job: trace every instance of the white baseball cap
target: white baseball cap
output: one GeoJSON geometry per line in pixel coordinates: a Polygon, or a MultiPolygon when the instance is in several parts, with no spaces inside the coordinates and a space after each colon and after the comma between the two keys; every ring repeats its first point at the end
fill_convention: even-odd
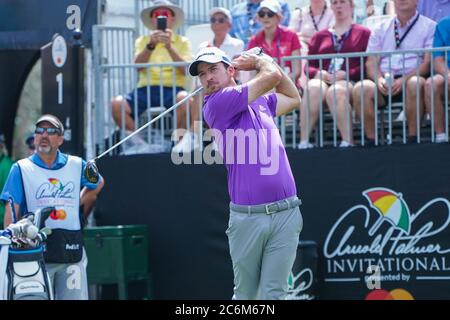
{"type": "Polygon", "coordinates": [[[209,17],[211,18],[214,14],[219,13],[221,13],[225,15],[228,19],[231,24],[232,18],[231,14],[229,10],[223,7],[213,7],[209,12],[209,17]]]}
{"type": "Polygon", "coordinates": [[[281,15],[281,6],[278,0],[263,0],[260,4],[260,6],[258,10],[259,12],[262,8],[266,8],[273,12],[278,14],[281,15]]]}
{"type": "Polygon", "coordinates": [[[198,64],[202,62],[210,63],[212,64],[222,62],[231,67],[231,60],[227,56],[225,52],[216,47],[207,47],[201,49],[197,54],[194,60],[189,67],[189,72],[191,76],[198,76],[198,64]]]}

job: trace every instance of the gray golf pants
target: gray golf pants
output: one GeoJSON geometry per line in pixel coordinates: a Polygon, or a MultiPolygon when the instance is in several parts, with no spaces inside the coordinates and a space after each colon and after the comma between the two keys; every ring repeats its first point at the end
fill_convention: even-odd
{"type": "Polygon", "coordinates": [[[46,268],[50,278],[51,284],[53,285],[54,299],[57,300],[88,300],[88,291],[87,274],[86,270],[87,266],[87,255],[83,247],[83,254],[81,262],[70,264],[65,264],[47,263],[46,268]]]}
{"type": "Polygon", "coordinates": [[[229,241],[230,253],[232,261],[234,274],[234,291],[233,300],[269,300],[273,299],[282,300],[286,298],[288,286],[288,278],[294,263],[300,234],[303,224],[303,220],[299,207],[296,207],[268,215],[257,213],[249,214],[237,212],[230,209],[229,227],[226,231],[229,241]]]}

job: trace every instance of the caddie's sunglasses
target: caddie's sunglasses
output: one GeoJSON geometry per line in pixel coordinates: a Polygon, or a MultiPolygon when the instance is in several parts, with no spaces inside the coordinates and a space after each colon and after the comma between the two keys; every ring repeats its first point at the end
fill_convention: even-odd
{"type": "Polygon", "coordinates": [[[163,10],[154,10],[151,14],[152,17],[155,18],[159,16],[171,17],[175,15],[169,10],[161,9],[163,10]]]}
{"type": "Polygon", "coordinates": [[[271,11],[260,10],[258,13],[258,15],[260,18],[264,18],[267,14],[267,17],[271,18],[275,16],[277,14],[271,11]]]}
{"type": "Polygon", "coordinates": [[[35,130],[35,134],[44,134],[42,133],[47,132],[49,136],[50,135],[60,134],[60,130],[56,128],[51,128],[37,127],[35,130]]]}
{"type": "Polygon", "coordinates": [[[228,20],[225,18],[217,18],[217,19],[213,17],[210,20],[211,24],[213,24],[217,23],[222,24],[226,22],[228,20]]]}

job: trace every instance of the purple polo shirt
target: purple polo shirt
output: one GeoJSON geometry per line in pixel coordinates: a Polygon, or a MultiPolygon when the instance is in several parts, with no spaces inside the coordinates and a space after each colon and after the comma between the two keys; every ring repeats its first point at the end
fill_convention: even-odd
{"type": "Polygon", "coordinates": [[[273,93],[264,95],[248,105],[248,88],[245,84],[241,86],[229,87],[217,91],[205,97],[204,110],[204,118],[210,127],[216,130],[215,139],[228,171],[228,186],[230,197],[232,202],[239,205],[254,205],[268,203],[284,199],[296,195],[296,186],[287,156],[277,127],[273,118],[276,114],[277,96],[273,93]],[[242,138],[245,131],[246,137],[242,138]]]}
{"type": "MultiPolygon", "coordinates": [[[[407,50],[427,48],[432,47],[436,24],[433,20],[421,15],[410,31],[401,43],[399,50],[407,50]]],[[[382,22],[372,31],[367,49],[367,53],[385,51],[396,51],[396,45],[394,27],[394,21],[399,22],[396,16],[382,22]]],[[[423,61],[423,55],[409,54],[404,54],[404,61],[405,70],[403,70],[403,55],[393,55],[391,59],[391,71],[389,68],[389,60],[388,56],[382,56],[380,63],[380,69],[382,73],[390,72],[396,75],[404,75],[416,69],[419,56],[419,66],[423,61]]],[[[413,23],[418,15],[416,11],[416,15],[411,18],[404,27],[399,26],[399,34],[401,38],[413,23]]]]}

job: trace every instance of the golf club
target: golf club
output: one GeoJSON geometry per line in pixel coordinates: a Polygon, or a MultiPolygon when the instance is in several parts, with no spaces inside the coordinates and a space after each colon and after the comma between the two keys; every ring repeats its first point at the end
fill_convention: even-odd
{"type": "Polygon", "coordinates": [[[180,106],[184,103],[189,99],[197,94],[204,89],[200,87],[194,91],[189,94],[184,98],[162,113],[157,116],[123,139],[93,159],[88,161],[85,168],[84,173],[87,180],[92,183],[97,183],[99,178],[98,169],[96,165],[96,161],[104,156],[120,145],[134,136],[164,116],[180,106]]]}

